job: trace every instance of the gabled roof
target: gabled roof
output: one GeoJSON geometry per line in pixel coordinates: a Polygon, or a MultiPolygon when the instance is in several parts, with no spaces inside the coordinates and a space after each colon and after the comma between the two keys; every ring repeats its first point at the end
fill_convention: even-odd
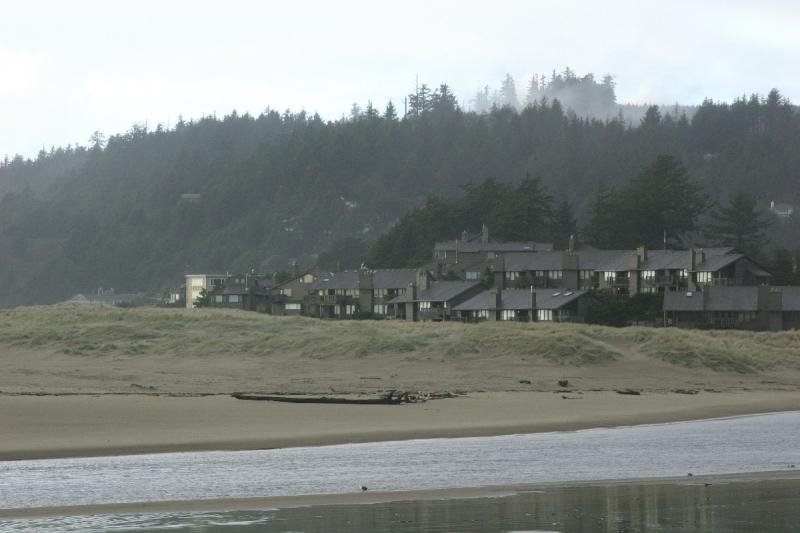
{"type": "Polygon", "coordinates": [[[373,271],[373,287],[377,289],[395,289],[404,288],[416,280],[417,269],[379,269],[373,271]]]}
{"type": "Polygon", "coordinates": [[[561,270],[563,267],[563,260],[565,252],[557,251],[544,251],[535,253],[508,253],[503,255],[505,271],[512,272],[555,270],[561,270]]]}
{"type": "Polygon", "coordinates": [[[630,250],[582,250],[575,252],[579,259],[578,265],[580,270],[609,271],[625,271],[630,270],[631,262],[631,257],[634,252],[630,250]]]}
{"type": "MultiPolygon", "coordinates": [[[[314,282],[308,285],[309,290],[317,290],[324,289],[328,290],[343,289],[359,289],[360,272],[357,270],[347,270],[345,271],[322,273],[318,275],[314,282]]],[[[404,288],[416,280],[417,269],[376,269],[371,271],[373,276],[373,288],[380,289],[395,289],[404,288]]]]}
{"type": "MultiPolygon", "coordinates": [[[[576,300],[585,295],[587,291],[578,291],[551,289],[533,289],[536,296],[536,309],[558,309],[576,300]]],[[[501,303],[496,309],[507,310],[521,310],[530,309],[530,289],[504,289],[500,291],[501,303]]],[[[495,309],[490,290],[486,290],[454,307],[454,311],[467,311],[495,309]]]]}
{"type": "MultiPolygon", "coordinates": [[[[480,285],[479,281],[433,281],[428,289],[419,291],[415,301],[447,302],[480,285]]],[[[389,302],[391,304],[397,304],[407,302],[407,294],[403,295],[399,295],[389,302]]]]}
{"type": "Polygon", "coordinates": [[[664,305],[664,311],[698,311],[739,312],[758,311],[758,296],[759,286],[730,286],[728,287],[707,287],[703,292],[693,291],[665,292],[664,305]]]}

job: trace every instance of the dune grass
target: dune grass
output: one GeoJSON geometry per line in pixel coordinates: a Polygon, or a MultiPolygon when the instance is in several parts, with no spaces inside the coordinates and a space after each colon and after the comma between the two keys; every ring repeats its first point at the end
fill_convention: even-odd
{"type": "Polygon", "coordinates": [[[455,323],[413,323],[397,321],[328,321],[299,317],[278,317],[232,310],[199,309],[195,310],[142,308],[126,309],[69,304],[0,310],[0,344],[47,349],[70,356],[116,357],[147,355],[211,357],[223,354],[241,357],[264,358],[279,355],[289,355],[310,360],[356,358],[390,355],[407,360],[431,359],[455,362],[477,358],[518,358],[524,362],[569,365],[600,364],[629,357],[645,357],[677,365],[749,373],[779,366],[800,367],[800,332],[765,333],[642,328],[616,328],[571,324],[484,323],[479,325],[455,323]]]}

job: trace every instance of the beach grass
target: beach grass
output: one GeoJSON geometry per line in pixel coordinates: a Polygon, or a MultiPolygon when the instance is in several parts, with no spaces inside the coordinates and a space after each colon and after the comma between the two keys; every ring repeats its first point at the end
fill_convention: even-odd
{"type": "Polygon", "coordinates": [[[575,324],[514,323],[488,322],[479,324],[445,323],[416,323],[401,321],[328,321],[302,317],[279,317],[233,310],[136,308],[130,309],[73,304],[59,304],[0,311],[0,344],[31,347],[47,347],[65,355],[100,357],[135,356],[139,354],[190,355],[202,358],[224,354],[257,358],[280,354],[290,354],[309,359],[366,358],[389,355],[409,360],[434,359],[440,361],[517,357],[524,362],[569,365],[592,365],[613,361],[632,354],[680,366],[749,373],[782,366],[800,368],[800,332],[710,331],[636,327],[616,328],[575,324]]]}

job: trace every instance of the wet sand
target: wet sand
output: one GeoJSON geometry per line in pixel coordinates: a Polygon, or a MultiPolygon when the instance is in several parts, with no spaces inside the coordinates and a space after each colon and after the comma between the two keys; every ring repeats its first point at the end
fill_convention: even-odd
{"type": "Polygon", "coordinates": [[[136,513],[197,512],[244,510],[285,509],[314,506],[359,505],[398,502],[484,498],[498,498],[553,489],[577,489],[593,487],[612,488],[667,486],[684,487],[702,487],[736,485],[768,482],[796,488],[800,482],[800,471],[776,471],[767,472],[685,477],[543,483],[535,484],[386,492],[366,492],[278,497],[235,498],[227,499],[142,502],[92,505],[7,509],[0,509],[0,519],[136,513]]]}
{"type": "Polygon", "coordinates": [[[693,395],[670,393],[644,392],[638,396],[621,395],[611,391],[576,391],[571,393],[537,392],[502,392],[472,393],[456,398],[396,406],[294,404],[237,400],[225,395],[186,397],[147,395],[74,395],[66,396],[0,395],[0,460],[11,460],[189,451],[260,449],[425,438],[481,436],[568,430],[668,422],[800,409],[800,393],[793,391],[700,392],[693,395]]]}

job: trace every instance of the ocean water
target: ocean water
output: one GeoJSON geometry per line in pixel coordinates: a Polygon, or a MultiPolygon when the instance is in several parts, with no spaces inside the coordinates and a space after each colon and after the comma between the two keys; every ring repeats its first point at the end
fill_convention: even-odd
{"type": "MultiPolygon", "coordinates": [[[[617,428],[494,437],[418,440],[240,452],[203,452],[5,462],[0,463],[0,508],[40,507],[169,500],[184,500],[342,493],[358,491],[363,484],[371,490],[392,491],[572,481],[699,475],[784,470],[800,463],[800,411],[743,417],[617,428]]],[[[198,513],[185,515],[183,519],[199,519],[203,524],[185,525],[193,531],[207,531],[206,527],[228,527],[198,513]]],[[[215,519],[219,522],[241,522],[240,529],[253,519],[228,514],[215,519]]],[[[100,526],[99,530],[123,530],[131,514],[121,524],[100,526]]],[[[59,530],[68,530],[70,518],[56,518],[59,530]]],[[[22,526],[23,521],[0,522],[1,529],[22,526]]],[[[275,516],[259,515],[259,520],[275,521],[275,516]]],[[[139,530],[153,525],[140,524],[139,530]]]]}

